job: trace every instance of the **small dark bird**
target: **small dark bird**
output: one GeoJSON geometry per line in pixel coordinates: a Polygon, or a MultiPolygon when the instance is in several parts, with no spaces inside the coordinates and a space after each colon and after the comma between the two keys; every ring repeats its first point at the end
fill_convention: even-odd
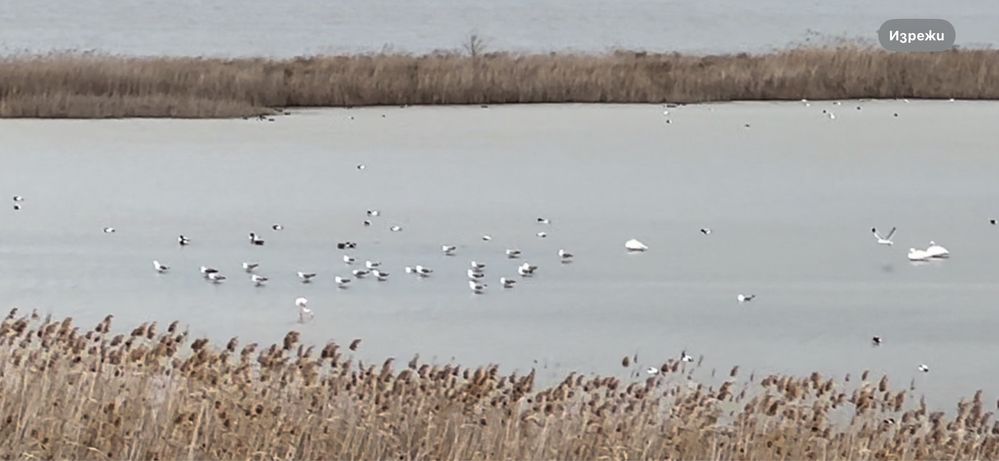
{"type": "Polygon", "coordinates": [[[711,234],[712,230],[709,228],[701,228],[700,231],[702,234],[707,235],[711,234]]]}
{"type": "Polygon", "coordinates": [[[349,346],[349,350],[354,351],[356,351],[358,347],[361,342],[361,339],[354,339],[350,344],[349,346]]]}
{"type": "Polygon", "coordinates": [[[997,220],[994,218],[992,219],[990,219],[990,224],[995,225],[997,224],[997,220]]]}
{"type": "Polygon", "coordinates": [[[14,211],[20,211],[21,209],[21,205],[17,203],[16,202],[13,206],[14,211]]]}
{"type": "Polygon", "coordinates": [[[178,242],[180,246],[185,246],[190,244],[190,239],[186,238],[184,235],[179,235],[178,238],[178,242]]]}
{"type": "Polygon", "coordinates": [[[252,246],[253,245],[260,246],[264,245],[264,240],[258,237],[255,233],[251,232],[250,234],[249,232],[249,240],[252,246]]]}
{"type": "Polygon", "coordinates": [[[882,338],[879,336],[874,336],[871,341],[873,346],[880,346],[882,342],[882,338]]]}

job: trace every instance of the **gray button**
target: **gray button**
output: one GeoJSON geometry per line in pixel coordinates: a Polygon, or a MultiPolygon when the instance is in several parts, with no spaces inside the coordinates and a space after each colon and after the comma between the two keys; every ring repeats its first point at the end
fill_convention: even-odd
{"type": "Polygon", "coordinates": [[[950,50],[954,45],[956,36],[955,29],[951,23],[943,19],[893,19],[884,22],[878,31],[879,40],[882,46],[889,51],[908,52],[934,52],[950,50]]]}

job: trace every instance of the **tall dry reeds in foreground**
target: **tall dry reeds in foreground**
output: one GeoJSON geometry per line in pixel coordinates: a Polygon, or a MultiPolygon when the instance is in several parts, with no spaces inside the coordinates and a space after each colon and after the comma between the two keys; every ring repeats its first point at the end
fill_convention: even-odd
{"type": "Polygon", "coordinates": [[[163,329],[154,323],[143,324],[126,334],[113,334],[109,317],[94,328],[81,330],[69,319],[57,321],[12,312],[0,325],[0,457],[30,459],[512,459],[822,459],[826,460],[999,459],[999,430],[980,394],[959,404],[955,413],[931,412],[907,390],[893,390],[885,377],[842,382],[815,374],[807,377],[774,376],[742,378],[734,369],[725,383],[711,388],[689,378],[695,365],[668,359],[653,377],[634,381],[570,373],[557,385],[536,390],[533,375],[502,374],[496,366],[473,369],[419,362],[369,364],[354,360],[349,351],[332,342],[320,348],[299,344],[298,334],[291,331],[280,345],[242,345],[234,338],[221,348],[191,337],[174,323],[163,329]]]}
{"type": "Polygon", "coordinates": [[[831,47],[793,49],[768,54],[703,56],[625,52],[602,54],[561,54],[523,55],[507,53],[442,53],[419,56],[392,54],[316,57],[285,60],[252,59],[148,58],[64,54],[0,58],[0,117],[230,117],[263,114],[274,108],[296,106],[334,106],[515,103],[680,103],[739,100],[878,98],[932,98],[999,99],[999,50],[958,50],[940,53],[893,53],[875,48],[848,45],[831,47]]]}

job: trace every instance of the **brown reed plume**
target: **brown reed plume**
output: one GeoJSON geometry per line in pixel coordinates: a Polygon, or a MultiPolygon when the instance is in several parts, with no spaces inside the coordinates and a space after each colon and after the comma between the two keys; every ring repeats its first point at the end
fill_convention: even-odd
{"type": "Polygon", "coordinates": [[[501,373],[498,365],[474,368],[420,362],[418,355],[399,371],[391,358],[380,364],[363,364],[332,341],[319,351],[300,343],[298,332],[289,332],[281,343],[262,348],[253,343],[240,348],[235,337],[218,349],[205,339],[192,340],[175,322],[159,333],[153,323],[143,323],[128,335],[112,333],[110,316],[93,329],[79,328],[69,319],[60,321],[12,312],[0,324],[0,457],[31,459],[483,459],[798,459],[821,460],[999,459],[999,428],[980,393],[957,404],[955,413],[933,412],[908,389],[894,390],[887,377],[866,377],[853,385],[814,373],[806,377],[776,375],[740,380],[737,367],[721,385],[711,386],[692,379],[697,365],[670,358],[648,378],[631,380],[571,373],[555,384],[536,389],[534,374],[501,373]]]}
{"type": "Polygon", "coordinates": [[[306,57],[294,59],[139,58],[93,54],[59,54],[0,58],[0,117],[71,117],[76,118],[153,117],[216,118],[270,114],[275,108],[391,105],[527,103],[687,103],[712,101],[871,98],[932,98],[999,99],[999,50],[957,50],[940,53],[894,53],[850,43],[832,46],[792,49],[757,55],[744,54],[707,56],[619,51],[605,54],[539,54],[442,52],[426,55],[386,54],[306,57]]]}

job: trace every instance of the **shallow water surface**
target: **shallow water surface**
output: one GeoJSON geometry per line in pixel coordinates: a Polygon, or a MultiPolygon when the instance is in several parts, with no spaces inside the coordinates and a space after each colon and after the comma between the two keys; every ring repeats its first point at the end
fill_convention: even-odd
{"type": "Polygon", "coordinates": [[[24,195],[23,210],[0,212],[0,296],[5,304],[75,318],[89,327],[110,312],[122,329],[147,320],[186,322],[195,334],[223,340],[236,334],[245,341],[274,341],[298,327],[307,341],[364,339],[358,356],[367,359],[422,357],[471,365],[496,362],[508,369],[537,367],[543,378],[556,378],[570,370],[626,375],[620,357],[638,353],[640,370],[686,351],[704,358],[702,375],[738,364],[748,372],[856,374],[865,369],[889,373],[898,385],[915,378],[918,389],[940,405],[984,387],[994,397],[999,378],[995,262],[999,254],[999,228],[987,222],[998,213],[999,138],[988,135],[999,122],[999,104],[980,102],[845,102],[797,103],[739,103],[677,107],[664,116],[661,105],[563,105],[305,110],[268,122],[237,120],[0,121],[2,192],[24,195]],[[349,275],[336,241],[357,240],[354,257],[382,261],[390,281],[356,280],[346,291],[334,288],[332,275],[349,275]],[[905,250],[933,239],[951,249],[952,259],[917,266],[907,262],[905,250]],[[487,263],[488,292],[478,297],[469,292],[464,273],[472,259],[487,263]],[[524,260],[539,265],[537,275],[506,291],[497,285],[524,260]],[[271,284],[255,289],[239,267],[242,261],[258,261],[271,284]],[[314,322],[298,326],[293,299],[308,296],[317,315],[314,322]],[[894,247],[876,246],[870,227],[899,227],[894,247]],[[199,265],[217,266],[231,279],[213,287],[198,275],[199,265]],[[627,254],[622,243],[636,237],[652,247],[645,254],[627,254]],[[404,265],[433,267],[433,276],[419,280],[402,272],[404,265]],[[294,275],[299,270],[320,272],[317,283],[302,285],[294,275]],[[266,245],[252,248],[245,235],[252,230],[265,236],[266,245]],[[556,254],[561,247],[576,254],[576,262],[561,265],[556,254]],[[362,225],[367,208],[382,211],[370,228],[362,225]],[[517,247],[525,252],[522,260],[507,260],[502,250],[517,247]],[[166,275],[153,272],[153,258],[173,267],[166,275]],[[440,254],[442,243],[460,246],[454,258],[440,254]],[[736,303],[739,292],[759,295],[752,303],[736,303]],[[176,245],[178,233],[193,239],[189,248],[176,245]],[[873,334],[886,339],[879,349],[869,345],[873,334]],[[932,367],[927,375],[915,371],[920,362],[932,367]]]}

